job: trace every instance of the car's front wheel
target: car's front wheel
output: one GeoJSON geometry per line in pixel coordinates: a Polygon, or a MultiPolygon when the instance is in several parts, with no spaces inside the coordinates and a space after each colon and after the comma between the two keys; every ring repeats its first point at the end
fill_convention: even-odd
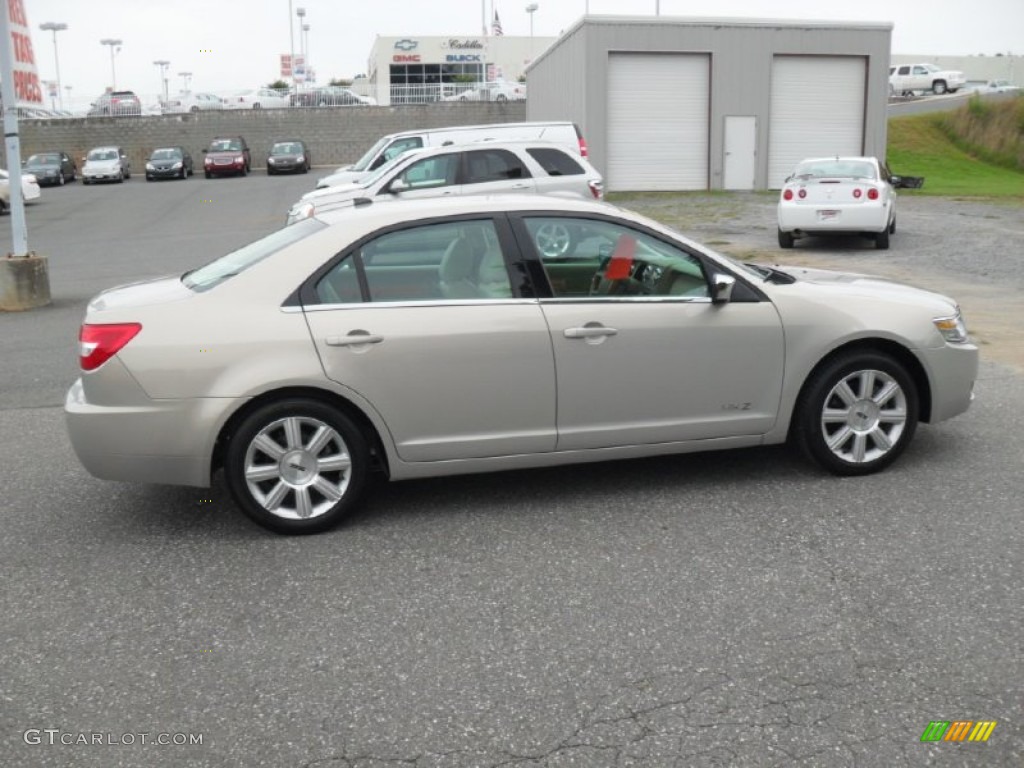
{"type": "Polygon", "coordinates": [[[277,532],[295,534],[320,532],[333,527],[349,512],[363,491],[369,465],[369,450],[363,434],[344,414],[321,402],[303,398],[290,398],[265,405],[246,416],[228,441],[225,465],[225,477],[233,497],[245,513],[258,524],[277,532]]]}
{"type": "Polygon", "coordinates": [[[63,186],[66,182],[63,172],[59,172],[58,177],[58,186],[63,186]]]}
{"type": "Polygon", "coordinates": [[[893,462],[903,451],[912,438],[918,422],[918,392],[913,379],[898,361],[886,354],[868,351],[857,351],[838,355],[815,371],[805,385],[794,414],[793,434],[797,443],[807,456],[831,472],[841,475],[861,475],[879,471],[893,462]]]}
{"type": "Polygon", "coordinates": [[[933,84],[932,90],[935,95],[941,95],[947,92],[947,85],[945,81],[941,80],[936,80],[933,84]]]}

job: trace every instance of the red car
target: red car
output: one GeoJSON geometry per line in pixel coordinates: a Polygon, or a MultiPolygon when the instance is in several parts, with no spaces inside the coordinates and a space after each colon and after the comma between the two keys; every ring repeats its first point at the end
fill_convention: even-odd
{"type": "Polygon", "coordinates": [[[214,138],[208,149],[203,149],[205,178],[210,179],[213,175],[236,174],[244,176],[249,172],[251,165],[251,158],[250,151],[244,139],[239,136],[214,138]]]}

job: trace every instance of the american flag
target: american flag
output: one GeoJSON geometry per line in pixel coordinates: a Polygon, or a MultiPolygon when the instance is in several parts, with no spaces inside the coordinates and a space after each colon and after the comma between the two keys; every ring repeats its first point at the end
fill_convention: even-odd
{"type": "Polygon", "coordinates": [[[494,14],[494,18],[492,28],[492,34],[495,36],[502,36],[503,32],[499,17],[497,10],[495,10],[494,14]]]}

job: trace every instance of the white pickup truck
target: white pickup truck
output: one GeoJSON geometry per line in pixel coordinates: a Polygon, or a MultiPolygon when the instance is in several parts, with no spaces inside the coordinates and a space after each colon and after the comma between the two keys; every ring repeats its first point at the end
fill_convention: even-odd
{"type": "Polygon", "coordinates": [[[891,66],[889,74],[889,88],[890,96],[903,95],[910,95],[916,92],[930,91],[935,94],[954,93],[965,85],[966,79],[963,72],[950,70],[943,70],[933,64],[928,63],[891,66]]]}

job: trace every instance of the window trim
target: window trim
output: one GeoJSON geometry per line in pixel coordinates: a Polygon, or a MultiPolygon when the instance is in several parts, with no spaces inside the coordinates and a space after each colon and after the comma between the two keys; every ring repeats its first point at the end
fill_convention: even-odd
{"type": "Polygon", "coordinates": [[[625,301],[632,303],[678,303],[691,302],[695,299],[712,301],[712,274],[719,273],[733,277],[739,285],[745,286],[753,296],[749,299],[737,298],[731,300],[740,303],[770,302],[769,297],[746,277],[728,266],[720,263],[701,251],[642,224],[599,213],[540,210],[521,210],[509,213],[511,227],[541,303],[620,303],[625,301]],[[530,218],[561,218],[594,220],[619,226],[636,231],[683,252],[699,261],[708,283],[708,297],[660,296],[619,296],[559,297],[554,295],[541,257],[530,235],[525,220],[530,218]]]}

